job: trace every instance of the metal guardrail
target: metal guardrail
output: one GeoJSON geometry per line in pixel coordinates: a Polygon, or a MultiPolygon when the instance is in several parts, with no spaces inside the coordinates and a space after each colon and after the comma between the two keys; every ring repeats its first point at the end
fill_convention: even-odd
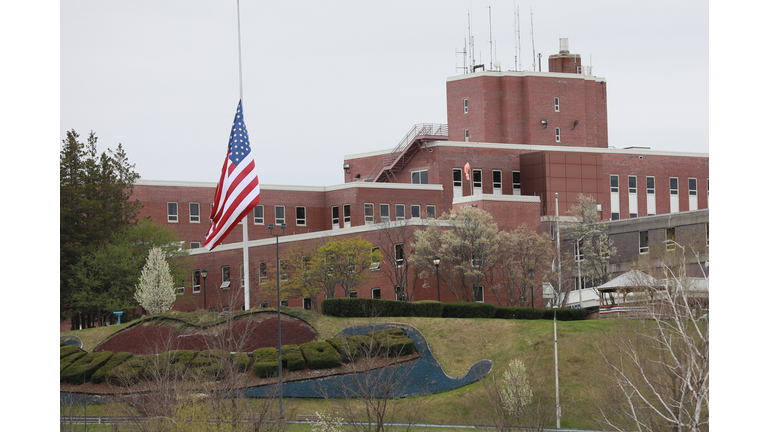
{"type": "Polygon", "coordinates": [[[421,137],[426,138],[431,138],[448,139],[448,124],[422,123],[413,126],[409,132],[405,135],[394,149],[387,155],[383,155],[375,165],[366,179],[371,179],[367,181],[374,181],[386,167],[390,166],[396,161],[398,156],[417,138],[421,137]]]}

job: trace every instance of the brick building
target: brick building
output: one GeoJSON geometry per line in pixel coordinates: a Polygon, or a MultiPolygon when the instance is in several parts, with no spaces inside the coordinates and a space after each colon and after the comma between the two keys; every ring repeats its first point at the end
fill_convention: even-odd
{"type": "MultiPolygon", "coordinates": [[[[380,244],[379,230],[382,222],[399,220],[411,230],[424,226],[429,219],[468,204],[490,212],[501,229],[511,230],[523,225],[542,231],[555,213],[555,196],[558,192],[560,216],[577,203],[579,193],[595,197],[601,219],[612,227],[610,234],[620,251],[611,263],[616,273],[643,258],[638,245],[641,230],[651,239],[686,218],[661,216],[691,213],[698,215],[688,227],[700,237],[708,228],[708,200],[709,178],[708,154],[673,152],[644,148],[616,148],[609,145],[607,129],[607,80],[584,74],[578,56],[565,51],[550,57],[550,72],[516,72],[486,71],[447,78],[447,124],[416,124],[393,149],[344,156],[344,184],[329,186],[261,185],[261,203],[248,217],[251,306],[276,306],[276,299],[262,295],[258,288],[264,264],[276,262],[274,240],[267,225],[287,224],[281,244],[331,237],[361,236],[377,247],[393,247],[380,244]],[[469,163],[469,181],[463,169],[469,163]]],[[[239,307],[243,303],[228,294],[242,282],[242,228],[238,227],[212,252],[200,248],[209,226],[208,218],[216,185],[212,183],[138,181],[134,196],[144,204],[142,215],[172,227],[189,246],[196,270],[181,290],[186,298],[175,306],[180,309],[239,307]],[[198,270],[208,269],[208,277],[201,283],[198,270]]],[[[356,292],[356,296],[396,299],[395,287],[374,270],[369,284],[356,292]]],[[[413,300],[436,299],[434,291],[416,290],[413,300]]],[[[303,306],[302,298],[287,300],[290,306],[303,306]]]]}

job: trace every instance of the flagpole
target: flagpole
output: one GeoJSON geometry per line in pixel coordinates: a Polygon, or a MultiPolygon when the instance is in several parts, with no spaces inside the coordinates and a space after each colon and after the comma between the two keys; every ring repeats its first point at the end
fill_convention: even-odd
{"type": "MultiPolygon", "coordinates": [[[[249,271],[248,231],[249,214],[245,215],[242,221],[243,225],[243,266],[244,300],[244,310],[250,310],[250,294],[249,271]]],[[[240,17],[239,0],[237,0],[238,36],[238,49],[239,71],[239,82],[240,102],[243,103],[243,91],[242,68],[241,42],[240,27],[240,17]]]]}

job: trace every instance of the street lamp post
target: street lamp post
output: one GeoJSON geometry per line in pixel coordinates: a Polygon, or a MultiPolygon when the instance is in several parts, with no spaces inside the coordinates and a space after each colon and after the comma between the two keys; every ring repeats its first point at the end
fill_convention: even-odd
{"type": "Polygon", "coordinates": [[[439,272],[440,258],[436,256],[433,257],[433,262],[436,269],[437,288],[438,300],[440,303],[440,285],[439,272]]]}
{"type": "Polygon", "coordinates": [[[556,391],[556,425],[558,429],[561,427],[561,412],[559,398],[559,387],[558,364],[558,354],[557,341],[556,312],[558,307],[556,304],[553,306],[554,312],[554,336],[555,358],[555,369],[556,391]]]}
{"type": "Polygon", "coordinates": [[[283,395],[282,372],[281,338],[281,307],[280,286],[281,272],[279,248],[279,236],[283,235],[286,227],[284,223],[279,226],[282,230],[279,234],[273,233],[274,225],[269,223],[268,228],[271,235],[276,237],[277,276],[277,294],[278,306],[277,304],[278,320],[277,322],[278,326],[278,366],[279,388],[279,418],[283,420],[283,395]]]}
{"type": "Polygon", "coordinates": [[[204,284],[203,289],[204,306],[204,310],[207,311],[207,307],[206,296],[207,298],[206,291],[206,280],[208,273],[206,269],[203,269],[200,273],[203,279],[204,284]]]}

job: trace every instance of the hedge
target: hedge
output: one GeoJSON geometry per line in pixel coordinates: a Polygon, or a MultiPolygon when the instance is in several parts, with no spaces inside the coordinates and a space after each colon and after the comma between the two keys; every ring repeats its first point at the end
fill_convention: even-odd
{"type": "Polygon", "coordinates": [[[310,342],[300,345],[300,349],[306,361],[307,366],[311,369],[326,369],[338,367],[342,364],[342,356],[331,344],[325,341],[316,341],[314,342],[310,342]]]}
{"type": "Polygon", "coordinates": [[[60,347],[60,360],[66,358],[66,357],[76,353],[83,352],[85,352],[79,348],[80,347],[69,345],[64,346],[60,347]]]}
{"type": "Polygon", "coordinates": [[[177,377],[183,376],[190,364],[197,356],[198,352],[194,350],[171,350],[158,355],[157,362],[155,364],[159,367],[165,367],[166,364],[168,376],[177,377]]]}
{"type": "Polygon", "coordinates": [[[113,355],[108,361],[97,370],[93,373],[90,379],[92,383],[97,384],[105,381],[106,374],[116,367],[133,357],[133,353],[129,352],[118,352],[113,355]]]}
{"type": "Polygon", "coordinates": [[[86,355],[86,352],[80,351],[65,357],[60,360],[60,374],[62,373],[69,367],[78,360],[86,355]]]}
{"type": "Polygon", "coordinates": [[[155,354],[146,354],[132,357],[112,370],[106,373],[105,377],[108,382],[114,385],[125,386],[129,386],[137,383],[140,379],[144,378],[144,371],[147,365],[155,359],[155,354]]]}
{"type": "Polygon", "coordinates": [[[415,344],[414,340],[407,337],[403,329],[397,328],[374,331],[373,333],[373,337],[381,348],[379,355],[385,355],[389,357],[393,357],[409,355],[415,353],[415,344]]]}
{"type": "Polygon", "coordinates": [[[342,337],[333,337],[335,338],[326,339],[326,341],[334,347],[341,355],[344,362],[354,361],[358,356],[359,353],[357,344],[350,342],[348,338],[342,337]]]}
{"type": "Polygon", "coordinates": [[[254,373],[261,378],[265,378],[277,376],[278,364],[278,355],[277,348],[267,347],[265,348],[260,348],[253,351],[254,365],[254,373]]]}
{"type": "MultiPolygon", "coordinates": [[[[553,309],[547,309],[524,307],[499,307],[486,303],[463,302],[443,303],[431,301],[415,302],[414,303],[399,301],[359,298],[339,298],[337,299],[327,299],[322,301],[322,311],[324,315],[347,318],[356,317],[429,317],[460,318],[532,319],[553,319],[553,309]]],[[[563,321],[578,320],[586,319],[587,313],[586,309],[576,309],[560,308],[558,312],[558,319],[563,321]]]]}
{"type": "Polygon", "coordinates": [[[445,318],[494,318],[497,309],[495,306],[485,303],[479,303],[471,302],[469,303],[445,303],[442,316],[445,318]]]}
{"type": "Polygon", "coordinates": [[[285,345],[281,347],[281,351],[283,367],[291,371],[296,371],[304,369],[306,365],[306,363],[301,351],[298,345],[293,344],[289,345],[285,345]]]}
{"type": "Polygon", "coordinates": [[[347,317],[438,317],[442,316],[442,312],[443,304],[438,302],[413,303],[400,301],[360,298],[339,298],[335,299],[324,299],[321,304],[323,314],[328,316],[347,317]]]}
{"type": "Polygon", "coordinates": [[[109,351],[101,351],[103,352],[90,353],[83,356],[60,373],[60,381],[72,384],[82,384],[90,380],[91,376],[113,356],[113,353],[109,351]]]}

